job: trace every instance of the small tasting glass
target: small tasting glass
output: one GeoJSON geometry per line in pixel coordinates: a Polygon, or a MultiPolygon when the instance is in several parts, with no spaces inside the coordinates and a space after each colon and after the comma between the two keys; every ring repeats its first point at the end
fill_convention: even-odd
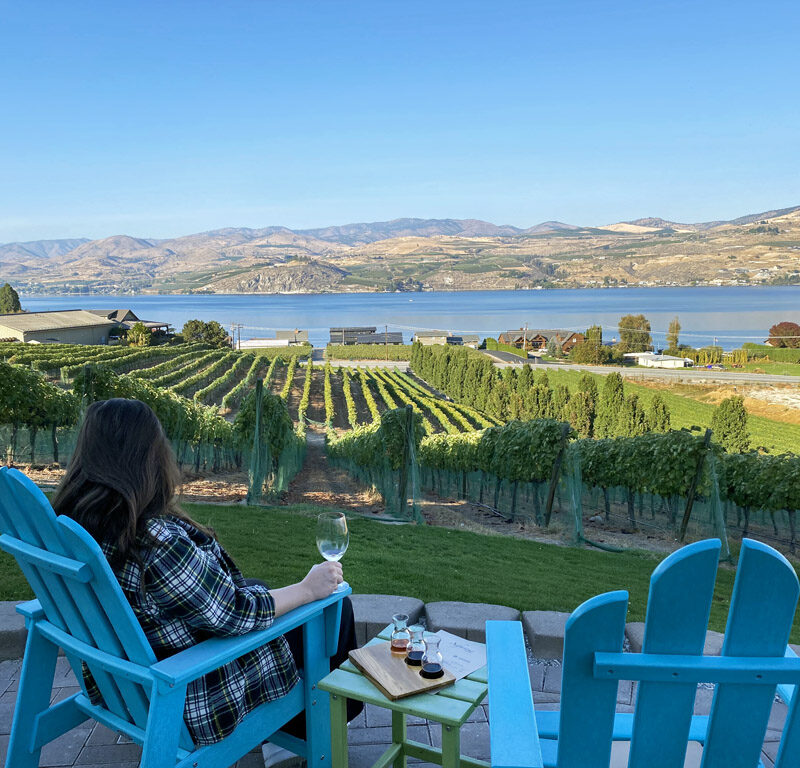
{"type": "Polygon", "coordinates": [[[442,655],[440,651],[440,637],[430,636],[424,639],[425,650],[422,659],[422,667],[419,674],[424,678],[429,679],[435,679],[443,676],[444,672],[442,655]]]}
{"type": "Polygon", "coordinates": [[[424,628],[420,625],[414,625],[409,628],[411,634],[406,661],[410,666],[421,666],[425,648],[424,637],[424,628]]]}
{"type": "Polygon", "coordinates": [[[393,654],[404,655],[407,653],[411,638],[411,633],[407,625],[409,616],[405,614],[397,614],[392,617],[394,626],[391,635],[391,643],[390,647],[393,654]]]}

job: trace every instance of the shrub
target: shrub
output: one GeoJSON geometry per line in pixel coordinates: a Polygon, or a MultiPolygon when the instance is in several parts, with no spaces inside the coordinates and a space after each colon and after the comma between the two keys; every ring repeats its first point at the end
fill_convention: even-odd
{"type": "Polygon", "coordinates": [[[727,453],[741,453],[747,451],[751,445],[747,426],[748,418],[743,397],[739,396],[733,396],[722,401],[715,410],[712,419],[711,426],[716,440],[727,453]]]}

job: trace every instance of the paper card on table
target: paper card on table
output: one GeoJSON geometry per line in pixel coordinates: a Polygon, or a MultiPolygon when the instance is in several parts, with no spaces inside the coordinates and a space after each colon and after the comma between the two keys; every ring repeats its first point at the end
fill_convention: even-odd
{"type": "Polygon", "coordinates": [[[433,634],[441,638],[440,649],[443,659],[445,668],[458,680],[463,678],[486,665],[486,648],[484,644],[467,640],[444,630],[440,630],[433,634]]]}

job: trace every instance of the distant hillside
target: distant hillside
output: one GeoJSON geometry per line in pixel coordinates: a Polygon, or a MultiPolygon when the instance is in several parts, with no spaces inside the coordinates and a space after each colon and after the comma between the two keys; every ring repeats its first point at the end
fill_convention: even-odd
{"type": "Polygon", "coordinates": [[[563,231],[573,231],[581,229],[581,227],[556,221],[547,221],[524,230],[524,234],[539,234],[548,232],[563,231]]]}
{"type": "Polygon", "coordinates": [[[319,293],[323,292],[522,289],[568,287],[777,284],[800,284],[800,205],[722,221],[682,224],[654,216],[589,228],[550,220],[526,229],[478,220],[408,218],[295,231],[278,225],[262,228],[225,228],[168,239],[138,238],[123,234],[98,240],[51,240],[0,245],[0,279],[9,281],[24,292],[58,293],[95,291],[115,294],[135,292],[195,292],[319,293]]]}
{"type": "Polygon", "coordinates": [[[788,208],[773,210],[761,213],[743,216],[724,223],[738,225],[744,225],[753,223],[757,221],[778,218],[800,211],[800,205],[788,208]]]}
{"type": "Polygon", "coordinates": [[[26,258],[47,259],[68,253],[83,244],[90,241],[86,238],[42,240],[27,242],[14,242],[0,245],[0,262],[13,258],[28,259],[26,258]]]}
{"type": "Polygon", "coordinates": [[[147,240],[121,235],[83,243],[71,251],[60,256],[60,261],[74,262],[83,259],[95,259],[108,265],[118,259],[126,257],[132,252],[153,247],[153,243],[147,240]]]}
{"type": "Polygon", "coordinates": [[[299,234],[305,234],[323,240],[350,245],[355,245],[402,237],[430,237],[444,235],[450,236],[489,237],[510,236],[519,234],[522,230],[512,226],[499,226],[481,220],[427,219],[403,218],[384,222],[351,224],[342,226],[334,226],[320,229],[300,230],[299,234]]]}

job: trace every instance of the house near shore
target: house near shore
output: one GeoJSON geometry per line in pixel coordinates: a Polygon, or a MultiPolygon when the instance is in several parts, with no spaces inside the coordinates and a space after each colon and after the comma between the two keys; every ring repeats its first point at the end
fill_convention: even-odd
{"type": "Polygon", "coordinates": [[[293,329],[295,330],[276,330],[276,340],[287,340],[290,346],[309,344],[308,331],[306,330],[293,329]]]}
{"type": "Polygon", "coordinates": [[[412,338],[412,342],[417,342],[426,346],[439,344],[444,345],[470,346],[476,349],[480,344],[480,337],[475,334],[464,334],[458,335],[451,332],[439,331],[419,331],[414,334],[412,338]]]}
{"type": "Polygon", "coordinates": [[[108,344],[110,332],[119,325],[117,321],[106,318],[87,310],[76,309],[35,312],[25,312],[0,315],[0,340],[20,341],[26,343],[60,343],[90,345],[108,344]]]}
{"type": "Polygon", "coordinates": [[[377,327],[331,327],[329,345],[381,344],[386,344],[399,345],[403,344],[402,332],[377,331],[377,327]]]}
{"type": "Polygon", "coordinates": [[[636,365],[644,367],[676,369],[690,367],[694,364],[692,358],[679,357],[663,354],[658,354],[651,352],[636,352],[634,353],[625,353],[624,358],[634,361],[636,365]]]}
{"type": "Polygon", "coordinates": [[[308,344],[308,330],[303,330],[295,329],[293,330],[277,330],[275,337],[258,337],[249,339],[239,340],[236,348],[243,350],[296,346],[300,346],[308,344]]]}
{"type": "Polygon", "coordinates": [[[136,323],[140,323],[153,332],[169,333],[169,323],[158,321],[141,320],[131,309],[104,310],[87,310],[88,312],[115,322],[120,330],[127,331],[131,329],[136,323]]]}
{"type": "Polygon", "coordinates": [[[330,335],[329,344],[334,345],[351,345],[357,343],[356,339],[360,335],[371,334],[375,334],[377,329],[374,325],[371,327],[332,327],[328,330],[330,335]]]}
{"type": "Polygon", "coordinates": [[[521,328],[505,331],[498,336],[498,343],[506,344],[530,351],[545,351],[551,340],[560,346],[565,355],[578,344],[586,340],[583,333],[562,329],[543,329],[521,328]]]}

